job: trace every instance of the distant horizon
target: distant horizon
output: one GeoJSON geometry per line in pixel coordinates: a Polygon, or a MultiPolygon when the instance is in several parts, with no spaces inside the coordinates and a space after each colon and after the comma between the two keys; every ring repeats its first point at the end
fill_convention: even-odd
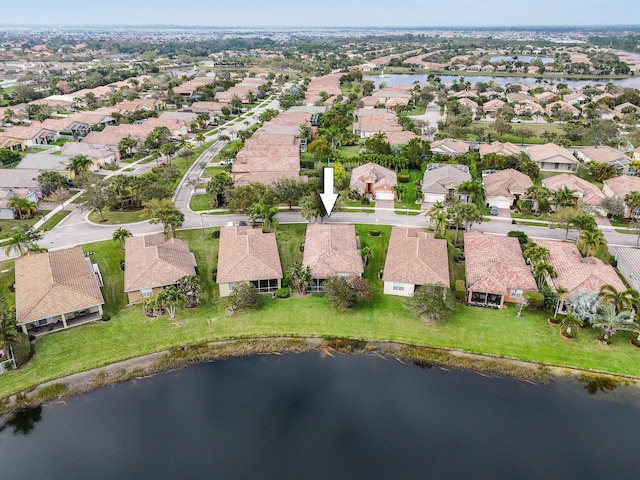
{"type": "Polygon", "coordinates": [[[444,3],[439,0],[397,0],[390,2],[383,0],[324,0],[320,3],[302,3],[291,0],[277,0],[268,4],[261,0],[244,0],[240,3],[205,0],[114,0],[108,2],[92,2],[88,7],[86,0],[66,0],[62,6],[52,9],[50,0],[31,0],[27,3],[10,2],[2,7],[2,25],[22,26],[95,26],[128,26],[132,27],[177,25],[186,28],[326,28],[433,28],[501,28],[513,26],[534,26],[530,21],[545,27],[559,27],[574,28],[596,26],[611,27],[624,25],[624,21],[633,18],[640,19],[640,3],[636,0],[617,0],[613,4],[608,0],[537,0],[536,4],[528,6],[526,11],[516,8],[512,0],[458,0],[454,3],[444,3]]]}

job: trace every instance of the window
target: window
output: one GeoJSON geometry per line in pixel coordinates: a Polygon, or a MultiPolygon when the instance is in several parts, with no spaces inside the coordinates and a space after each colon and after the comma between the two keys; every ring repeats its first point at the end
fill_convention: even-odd
{"type": "Polygon", "coordinates": [[[404,284],[394,282],[392,287],[393,289],[393,291],[404,291],[405,289],[405,288],[404,284]]]}
{"type": "Polygon", "coordinates": [[[560,165],[559,163],[555,163],[554,165],[554,169],[557,170],[559,169],[560,165]]]}
{"type": "Polygon", "coordinates": [[[143,298],[147,298],[152,296],[153,294],[153,289],[151,288],[144,288],[140,290],[140,296],[143,298]]]}
{"type": "Polygon", "coordinates": [[[519,289],[512,288],[511,290],[510,288],[510,297],[513,298],[518,298],[522,297],[523,293],[523,290],[519,289]]]}

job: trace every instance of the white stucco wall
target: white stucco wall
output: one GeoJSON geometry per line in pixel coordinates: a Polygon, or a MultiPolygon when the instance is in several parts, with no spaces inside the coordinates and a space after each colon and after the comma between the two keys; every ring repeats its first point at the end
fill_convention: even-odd
{"type": "Polygon", "coordinates": [[[400,296],[412,296],[414,292],[415,286],[414,284],[397,282],[385,281],[384,284],[384,288],[383,292],[384,294],[400,296]],[[402,286],[405,290],[394,290],[393,285],[397,285],[402,286]]]}

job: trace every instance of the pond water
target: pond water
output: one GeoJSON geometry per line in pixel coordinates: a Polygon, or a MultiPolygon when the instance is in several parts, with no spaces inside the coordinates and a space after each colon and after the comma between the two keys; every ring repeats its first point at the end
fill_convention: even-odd
{"type": "Polygon", "coordinates": [[[203,364],[109,387],[0,421],[0,462],[2,479],[198,479],[202,478],[229,479],[565,479],[637,478],[636,446],[640,444],[640,406],[635,400],[638,387],[620,387],[605,394],[594,384],[588,389],[573,380],[556,381],[547,386],[481,376],[475,373],[425,369],[374,356],[325,356],[310,354],[252,357],[203,364]]]}
{"type": "Polygon", "coordinates": [[[554,59],[549,57],[540,57],[523,55],[515,56],[507,56],[502,55],[496,56],[491,57],[489,61],[493,63],[498,63],[504,61],[520,61],[526,63],[530,63],[533,61],[541,60],[543,64],[553,63],[554,59]]]}
{"type": "MultiPolygon", "coordinates": [[[[440,78],[442,83],[450,83],[463,77],[467,81],[472,83],[481,82],[487,83],[491,81],[503,87],[509,84],[520,83],[526,86],[530,86],[540,81],[541,78],[512,76],[508,77],[469,75],[435,75],[440,78]]],[[[377,89],[382,82],[388,87],[404,85],[411,85],[417,82],[423,84],[427,83],[428,75],[424,74],[384,74],[384,76],[378,75],[368,75],[363,77],[363,79],[373,81],[377,89]]],[[[640,76],[621,79],[583,80],[553,78],[555,79],[545,79],[541,82],[551,84],[564,83],[572,87],[587,85],[595,85],[611,83],[619,86],[640,88],[640,76]]]]}

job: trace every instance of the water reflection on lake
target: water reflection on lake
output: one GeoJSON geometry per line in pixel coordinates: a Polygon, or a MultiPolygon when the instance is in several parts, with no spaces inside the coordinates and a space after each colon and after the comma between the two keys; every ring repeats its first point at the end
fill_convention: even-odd
{"type": "Polygon", "coordinates": [[[43,408],[11,421],[0,434],[1,479],[194,479],[205,478],[234,479],[566,479],[624,479],[637,477],[634,446],[640,444],[640,406],[636,401],[637,387],[592,384],[566,380],[546,386],[481,376],[471,372],[448,372],[436,368],[424,369],[373,356],[325,356],[308,354],[245,358],[205,364],[107,388],[43,408]]]}
{"type": "MultiPolygon", "coordinates": [[[[487,83],[491,81],[503,87],[509,84],[520,83],[526,86],[530,86],[541,81],[550,84],[564,83],[572,87],[587,85],[595,85],[611,83],[621,86],[640,88],[640,77],[633,77],[621,79],[600,79],[583,80],[552,78],[540,79],[542,78],[512,76],[506,77],[471,75],[466,75],[463,73],[459,75],[434,75],[440,78],[442,83],[450,83],[463,77],[464,80],[472,83],[481,82],[487,83]]],[[[384,74],[384,76],[376,75],[368,75],[363,77],[363,79],[373,81],[376,87],[383,83],[388,87],[404,85],[411,85],[416,82],[427,84],[428,75],[424,74],[384,74]]]]}

